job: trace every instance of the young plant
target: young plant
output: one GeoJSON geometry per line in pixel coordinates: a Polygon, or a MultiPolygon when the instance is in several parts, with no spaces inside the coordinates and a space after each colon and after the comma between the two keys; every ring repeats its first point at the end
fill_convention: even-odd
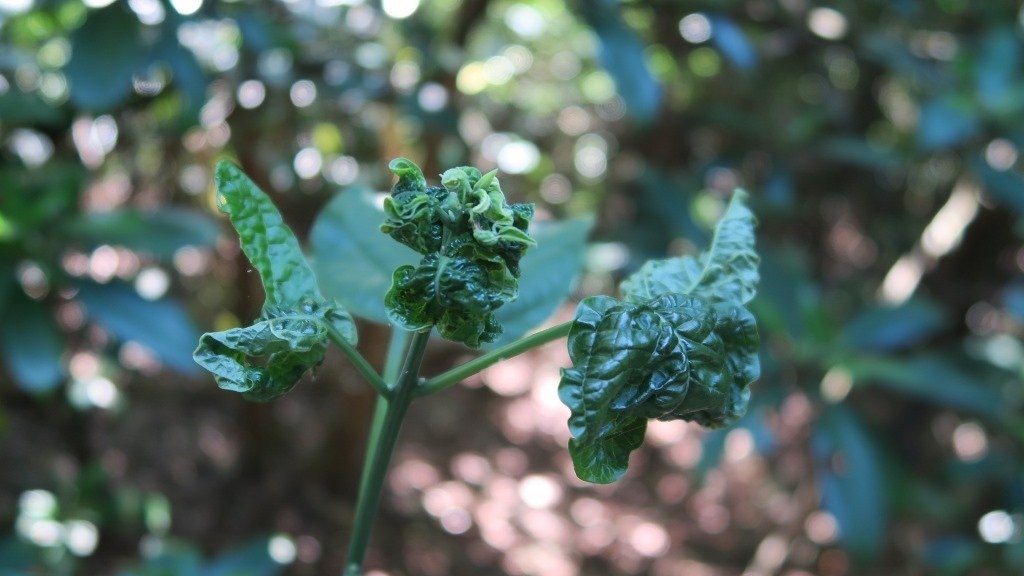
{"type": "Polygon", "coordinates": [[[215,170],[220,204],[240,236],[243,251],[260,274],[267,295],[261,314],[251,326],[202,335],[194,360],[213,374],[219,386],[260,402],[276,399],[292,388],[305,372],[322,362],[329,341],[335,343],[379,394],[358,499],[345,576],[360,575],[387,468],[406,410],[416,397],[441,391],[495,363],[564,336],[574,366],[563,369],[558,395],[571,412],[569,449],[577,475],[586,482],[611,483],[625,474],[630,453],[641,445],[648,419],[689,420],[711,428],[727,427],[746,412],[750,384],[759,377],[758,336],[753,316],[744,306],[755,296],[759,260],[754,248],[754,219],[743,191],[737,191],[715,231],[711,247],[696,258],[688,256],[648,262],[620,285],[621,299],[601,295],[582,300],[572,321],[524,336],[523,319],[539,324],[566,296],[590,222],[543,228],[531,235],[532,204],[508,204],[495,175],[464,166],[444,172],[440,186],[429,186],[420,169],[408,159],[395,159],[389,166],[398,179],[379,214],[355,190],[342,195],[325,210],[328,220],[314,228],[315,270],[303,255],[298,242],[269,199],[235,165],[222,161],[215,170]],[[421,377],[420,366],[431,332],[473,348],[500,343],[479,357],[433,378],[421,377]],[[352,316],[337,300],[347,301],[360,316],[392,323],[395,327],[382,375],[356,350],[357,336],[352,316]],[[381,222],[378,229],[415,252],[382,248],[365,234],[366,222],[381,222]],[[318,276],[331,291],[337,298],[326,298],[318,286],[318,276]],[[565,259],[568,247],[569,269],[549,266],[565,259]],[[514,318],[502,313],[519,305],[514,318]]]}

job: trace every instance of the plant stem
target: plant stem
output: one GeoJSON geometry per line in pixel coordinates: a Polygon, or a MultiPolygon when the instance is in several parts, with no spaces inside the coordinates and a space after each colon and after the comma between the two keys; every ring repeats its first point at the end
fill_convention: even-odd
{"type": "Polygon", "coordinates": [[[454,368],[442,374],[429,379],[418,387],[416,393],[421,396],[434,393],[454,385],[466,378],[498,362],[515,356],[528,350],[568,335],[572,322],[568,322],[540,331],[510,343],[454,368]]]}
{"type": "Polygon", "coordinates": [[[418,374],[430,332],[430,330],[413,333],[412,341],[396,383],[390,395],[379,398],[378,403],[384,407],[375,409],[374,428],[371,432],[366,461],[357,499],[355,519],[348,549],[348,558],[343,576],[361,576],[363,563],[384,483],[386,473],[406,411],[414,398],[419,378],[418,374]]]}
{"type": "MultiPolygon", "coordinates": [[[[395,384],[401,368],[403,357],[409,338],[410,332],[396,327],[392,329],[384,367],[383,378],[389,389],[395,384]]],[[[367,461],[361,473],[360,486],[366,486],[371,469],[369,465],[369,455],[375,453],[387,414],[388,402],[384,396],[379,395],[375,401],[374,413],[368,438],[364,457],[367,461]]]]}
{"type": "Polygon", "coordinates": [[[386,397],[391,393],[387,384],[365,358],[331,325],[328,329],[331,340],[338,346],[349,359],[360,373],[373,387],[378,393],[386,397]]]}

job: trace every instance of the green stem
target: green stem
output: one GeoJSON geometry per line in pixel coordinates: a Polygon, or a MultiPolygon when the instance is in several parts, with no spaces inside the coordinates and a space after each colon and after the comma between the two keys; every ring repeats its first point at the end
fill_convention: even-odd
{"type": "MultiPolygon", "coordinates": [[[[389,389],[396,382],[401,366],[404,353],[409,340],[410,332],[396,327],[392,330],[384,366],[383,378],[389,389]]],[[[376,452],[387,414],[388,403],[385,396],[378,395],[375,404],[373,416],[364,457],[367,461],[361,473],[360,486],[368,485],[368,479],[371,469],[369,465],[369,455],[376,452]]]]}
{"type": "Polygon", "coordinates": [[[373,387],[378,393],[386,397],[390,394],[387,384],[370,364],[341,334],[335,327],[331,326],[328,328],[330,337],[333,341],[349,359],[360,373],[373,387]]]}
{"type": "Polygon", "coordinates": [[[431,394],[448,388],[498,362],[515,356],[528,350],[568,335],[572,322],[567,322],[540,331],[501,347],[452,369],[442,374],[429,379],[419,386],[416,393],[421,396],[431,394]]]}
{"type": "Polygon", "coordinates": [[[376,409],[374,428],[371,434],[364,471],[357,499],[355,519],[349,545],[347,562],[343,576],[361,576],[363,563],[384,484],[385,475],[393,453],[404,417],[409,405],[414,398],[419,378],[418,374],[430,333],[430,330],[413,333],[412,341],[396,383],[389,397],[382,396],[378,401],[384,407],[376,409]]]}

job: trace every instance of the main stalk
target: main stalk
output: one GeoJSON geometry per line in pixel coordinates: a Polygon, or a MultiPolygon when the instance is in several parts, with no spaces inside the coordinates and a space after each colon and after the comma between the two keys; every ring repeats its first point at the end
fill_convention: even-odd
{"type": "Polygon", "coordinates": [[[368,444],[366,460],[358,494],[352,535],[350,540],[346,565],[343,576],[361,576],[369,540],[384,484],[386,474],[408,406],[414,398],[418,384],[420,367],[430,332],[425,330],[413,334],[411,344],[397,381],[388,398],[382,395],[377,400],[384,408],[378,407],[368,444]]]}

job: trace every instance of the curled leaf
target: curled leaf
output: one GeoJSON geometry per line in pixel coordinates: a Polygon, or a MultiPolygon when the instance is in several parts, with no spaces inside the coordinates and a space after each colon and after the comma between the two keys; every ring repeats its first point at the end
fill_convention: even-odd
{"type": "Polygon", "coordinates": [[[291,389],[306,371],[322,362],[331,327],[352,344],[356,344],[357,336],[353,319],[343,308],[327,301],[320,293],[313,272],[301,251],[298,241],[271,201],[238,167],[222,161],[215,171],[221,209],[227,213],[238,233],[243,251],[260,275],[267,296],[261,314],[251,326],[204,334],[192,356],[198,364],[212,373],[221,388],[242,393],[250,400],[265,401],[277,398],[291,389]]]}
{"type": "Polygon", "coordinates": [[[753,319],[746,311],[728,304],[716,305],[698,297],[666,293],[645,303],[622,302],[607,296],[589,298],[580,303],[569,337],[569,352],[574,368],[564,369],[559,389],[561,399],[570,409],[569,429],[573,436],[569,446],[579,478],[604,484],[618,479],[626,470],[629,453],[640,445],[647,418],[692,420],[713,429],[729,425],[744,414],[749,396],[748,386],[759,374],[757,356],[758,338],[753,319]]]}
{"type": "Polygon", "coordinates": [[[758,257],[754,249],[753,216],[744,203],[746,193],[738,192],[717,227],[711,248],[697,258],[685,257],[649,262],[620,286],[625,301],[605,296],[589,298],[581,302],[569,334],[569,353],[574,367],[563,370],[559,390],[561,401],[571,409],[569,448],[578,477],[591,482],[608,483],[620,478],[627,469],[629,453],[641,445],[648,418],[691,420],[711,429],[731,425],[747,411],[750,384],[759,377],[758,336],[755,319],[743,305],[756,295],[758,257]]]}
{"type": "Polygon", "coordinates": [[[509,204],[504,197],[494,171],[485,175],[470,167],[453,168],[442,174],[442,187],[428,187],[418,167],[408,160],[396,159],[389,166],[399,179],[384,204],[385,219],[380,230],[423,255],[418,265],[400,266],[393,274],[392,285],[384,300],[389,320],[408,330],[420,330],[435,326],[443,337],[474,347],[497,338],[503,330],[491,313],[517,297],[521,258],[534,241],[527,231],[533,215],[533,206],[528,204],[509,204]]]}
{"type": "Polygon", "coordinates": [[[248,400],[265,401],[276,399],[290,390],[307,369],[317,365],[322,361],[327,345],[327,315],[333,313],[329,308],[314,310],[312,304],[307,304],[305,308],[311,313],[295,313],[286,309],[267,308],[257,321],[250,326],[204,334],[194,356],[197,363],[212,373],[222,389],[243,393],[248,400]]]}

